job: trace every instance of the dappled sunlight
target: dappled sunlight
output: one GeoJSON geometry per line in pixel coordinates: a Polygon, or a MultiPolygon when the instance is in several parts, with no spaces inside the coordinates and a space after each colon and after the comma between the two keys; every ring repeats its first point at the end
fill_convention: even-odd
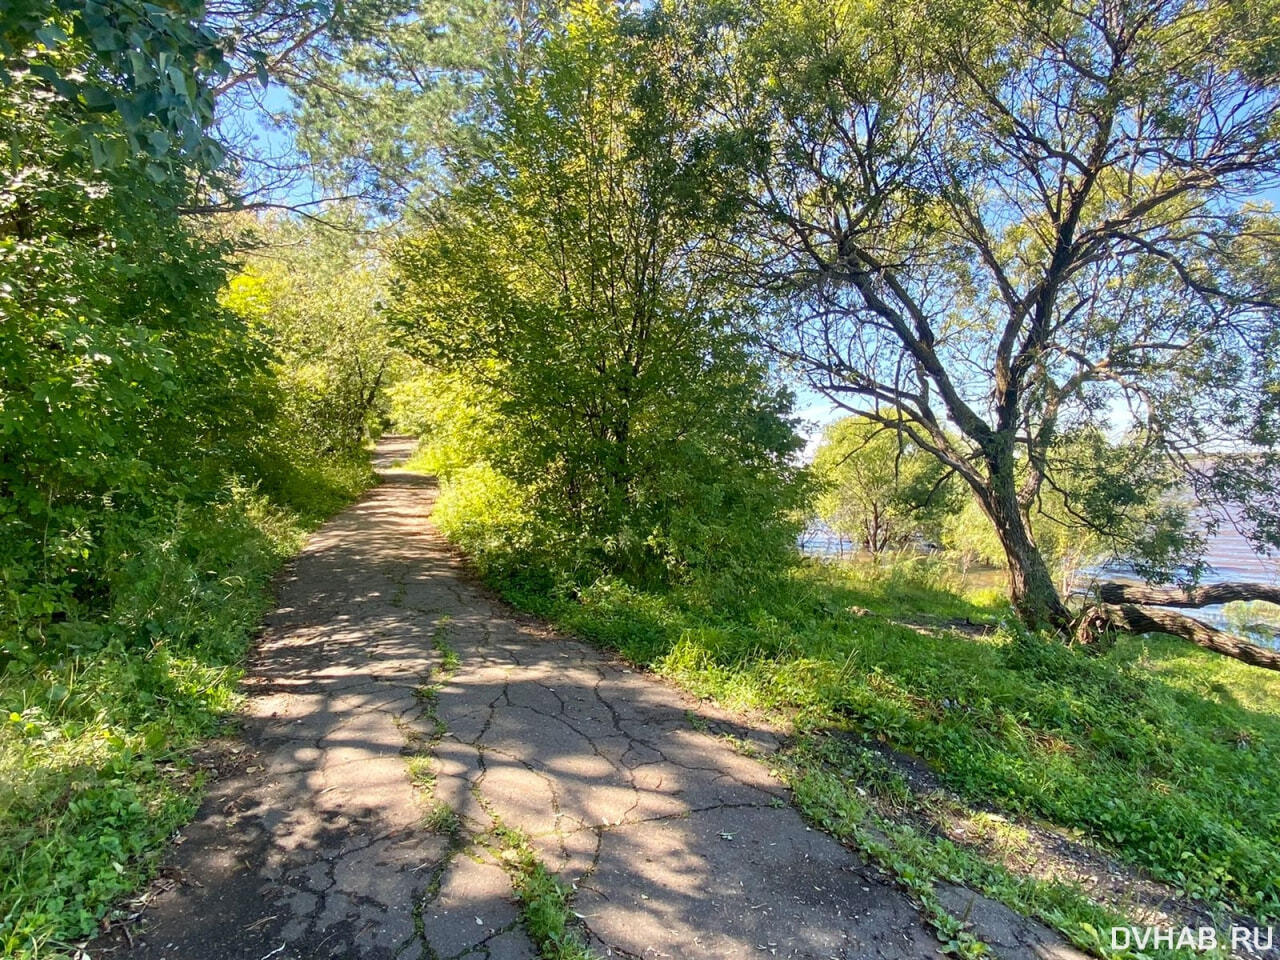
{"type": "Polygon", "coordinates": [[[436,485],[412,474],[389,472],[381,485],[319,532],[281,577],[279,607],[267,616],[245,680],[244,747],[220,760],[221,776],[175,854],[171,875],[182,878],[150,906],[137,956],[181,955],[226,929],[238,928],[237,948],[265,953],[283,941],[293,950],[350,951],[364,957],[388,957],[407,948],[447,952],[522,937],[501,837],[516,830],[547,868],[576,886],[574,905],[593,944],[631,955],[658,949],[674,956],[691,943],[712,956],[740,956],[781,943],[787,955],[813,957],[871,952],[913,960],[934,953],[938,943],[913,906],[835,840],[806,826],[764,764],[734,749],[735,740],[775,750],[778,732],[711,706],[510,610],[471,579],[427,520],[436,485]],[[425,824],[431,808],[451,810],[457,830],[432,831],[425,824]],[[409,753],[415,758],[416,790],[405,771],[409,753]]]}

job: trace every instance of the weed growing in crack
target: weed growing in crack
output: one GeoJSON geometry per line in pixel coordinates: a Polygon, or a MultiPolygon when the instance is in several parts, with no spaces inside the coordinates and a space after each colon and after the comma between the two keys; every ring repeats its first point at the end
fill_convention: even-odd
{"type": "Polygon", "coordinates": [[[407,765],[410,778],[416,787],[428,797],[432,795],[435,785],[435,776],[432,766],[432,757],[426,753],[416,753],[408,758],[407,765]]]}
{"type": "Polygon", "coordinates": [[[422,738],[420,734],[416,739],[425,739],[429,748],[439,741],[444,734],[446,729],[438,714],[438,702],[439,694],[438,687],[432,683],[424,683],[415,688],[414,695],[424,707],[423,716],[431,722],[432,729],[427,738],[422,738]]]}
{"type": "Polygon", "coordinates": [[[461,821],[456,812],[447,803],[436,801],[423,819],[423,825],[426,829],[436,833],[457,837],[461,832],[461,821]]]}
{"type": "Polygon", "coordinates": [[[410,779],[422,793],[425,801],[432,800],[436,781],[433,763],[434,759],[432,750],[444,734],[445,727],[437,712],[438,692],[433,684],[422,684],[414,689],[414,695],[423,706],[422,716],[430,723],[430,731],[426,735],[404,723],[399,724],[405,733],[408,751],[407,768],[410,779]]]}
{"type": "Polygon", "coordinates": [[[521,917],[529,936],[537,944],[543,960],[597,960],[575,928],[573,913],[570,908],[572,890],[552,875],[538,859],[526,836],[518,830],[498,825],[492,833],[500,848],[499,857],[512,879],[512,884],[521,904],[521,917]]]}
{"type": "Polygon", "coordinates": [[[434,821],[446,815],[449,820],[447,828],[441,823],[441,831],[450,838],[446,851],[431,867],[424,889],[412,906],[412,919],[416,938],[424,948],[424,956],[434,959],[439,956],[430,943],[426,927],[426,911],[439,895],[445,874],[453,861],[466,844],[461,827],[461,823],[454,812],[446,804],[436,803],[426,819],[428,828],[434,821]]]}
{"type": "Polygon", "coordinates": [[[460,664],[460,656],[448,641],[447,629],[451,621],[449,617],[445,616],[440,618],[432,636],[432,644],[441,657],[440,671],[442,675],[450,675],[457,671],[460,664]]]}

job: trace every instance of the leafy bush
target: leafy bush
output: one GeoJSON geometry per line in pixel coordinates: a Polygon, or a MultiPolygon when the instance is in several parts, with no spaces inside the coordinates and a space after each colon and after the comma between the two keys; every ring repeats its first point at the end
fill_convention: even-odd
{"type": "MultiPolygon", "coordinates": [[[[502,520],[502,535],[472,537],[488,551],[510,550],[508,565],[553,562],[558,575],[582,584],[607,571],[637,583],[678,582],[696,575],[741,579],[786,562],[794,552],[793,512],[803,498],[787,394],[775,386],[754,342],[733,331],[733,319],[751,305],[718,280],[712,250],[720,212],[706,205],[706,155],[697,141],[694,102],[670,67],[674,53],[640,38],[642,23],[618,7],[584,1],[549,23],[539,68],[495,82],[487,97],[494,119],[481,148],[484,162],[457,165],[457,187],[397,249],[396,312],[407,349],[430,368],[429,384],[398,408],[424,439],[423,461],[458,489],[469,466],[481,464],[520,494],[509,510],[533,526],[523,531],[502,520]]],[[[490,483],[468,528],[500,516],[490,483]]],[[[455,516],[471,498],[456,492],[455,516]]]]}
{"type": "Polygon", "coordinates": [[[266,251],[249,255],[221,294],[220,301],[273,346],[270,373],[275,389],[274,419],[280,439],[293,445],[284,458],[291,463],[323,455],[358,459],[363,442],[379,432],[384,385],[391,381],[397,359],[382,312],[384,277],[379,258],[355,244],[340,245],[330,231],[283,222],[263,221],[253,224],[252,236],[266,251]]]}
{"type": "MultiPolygon", "coordinates": [[[[184,172],[158,176],[151,160],[123,161],[107,168],[94,166],[90,148],[78,137],[64,135],[79,106],[47,95],[36,76],[24,74],[0,94],[0,121],[10,133],[0,145],[0,169],[22,172],[7,179],[0,193],[0,545],[0,666],[14,654],[13,631],[34,647],[56,640],[61,622],[94,616],[105,608],[112,562],[110,540],[113,517],[147,520],[175,500],[216,490],[247,461],[255,421],[266,419],[263,371],[270,346],[236,317],[218,306],[216,296],[225,276],[225,246],[202,235],[178,213],[193,189],[184,172]]],[[[99,72],[76,59],[77,44],[70,44],[58,65],[63,72],[99,72]]],[[[101,137],[124,138],[109,116],[98,124],[101,137]]]]}

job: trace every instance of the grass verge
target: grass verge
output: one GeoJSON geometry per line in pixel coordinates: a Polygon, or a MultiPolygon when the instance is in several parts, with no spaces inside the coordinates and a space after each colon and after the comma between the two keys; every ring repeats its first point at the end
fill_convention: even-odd
{"type": "Polygon", "coordinates": [[[944,945],[944,952],[963,958],[989,957],[989,947],[970,932],[963,913],[952,912],[939,894],[940,884],[958,884],[996,900],[1024,915],[1040,919],[1066,935],[1075,946],[1099,956],[1124,956],[1111,950],[1104,931],[1129,922],[1123,913],[1091,901],[1076,885],[1025,876],[948,839],[904,813],[903,806],[919,799],[900,774],[875,751],[858,749],[841,742],[805,738],[783,756],[778,771],[792,789],[796,804],[808,818],[896,878],[916,899],[944,945]]]}
{"type": "Polygon", "coordinates": [[[18,960],[59,957],[95,933],[111,902],[139,888],[151,875],[170,835],[195,813],[202,777],[191,761],[193,750],[205,739],[225,729],[235,710],[243,656],[269,600],[269,581],[282,562],[298,550],[308,530],[349,501],[372,479],[366,466],[354,465],[311,470],[305,490],[289,508],[249,490],[231,488],[217,503],[174,504],[146,519],[121,518],[130,535],[116,562],[117,576],[98,620],[57,624],[59,641],[9,664],[0,677],[0,955],[18,960]]]}
{"type": "MultiPolygon", "coordinates": [[[[495,580],[507,598],[727,706],[757,710],[791,723],[802,738],[832,734],[863,740],[923,763],[945,788],[965,803],[1039,823],[1164,884],[1203,914],[1272,920],[1280,909],[1280,678],[1166,637],[1127,637],[1102,657],[1089,656],[1018,629],[995,596],[963,597],[945,588],[934,571],[913,565],[848,570],[810,564],[744,598],[717,598],[708,590],[641,592],[608,578],[571,594],[547,591],[538,580],[495,580]]],[[[798,800],[811,816],[885,863],[909,888],[913,877],[964,882],[1056,927],[1080,946],[1106,955],[1104,927],[1134,916],[1122,903],[1096,902],[1078,886],[1011,871],[995,859],[878,811],[856,809],[866,771],[801,749],[787,760],[798,800]]],[[[954,949],[978,951],[960,936],[954,949]]]]}

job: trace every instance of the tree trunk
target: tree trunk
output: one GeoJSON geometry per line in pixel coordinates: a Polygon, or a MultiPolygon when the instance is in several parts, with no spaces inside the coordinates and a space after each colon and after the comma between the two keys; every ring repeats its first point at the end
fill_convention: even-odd
{"type": "Polygon", "coordinates": [[[1184,638],[1204,648],[1250,664],[1272,670],[1280,670],[1280,652],[1249,643],[1187,616],[1168,610],[1131,604],[1102,603],[1089,608],[1081,618],[1076,629],[1076,641],[1086,644],[1093,643],[1108,627],[1134,633],[1165,633],[1184,638]]]}
{"type": "Polygon", "coordinates": [[[1064,631],[1072,623],[1072,616],[1059,595],[1053,575],[1038,548],[1028,537],[1018,541],[1001,533],[1001,540],[1005,550],[1010,574],[1010,597],[1015,610],[1022,622],[1031,627],[1048,627],[1064,631]]]}
{"type": "Polygon", "coordinates": [[[1053,575],[1033,539],[1028,522],[1017,497],[1012,468],[1012,459],[1008,458],[1003,462],[990,461],[990,482],[988,490],[979,490],[979,501],[993,524],[1006,555],[1010,579],[1010,598],[1019,617],[1029,628],[1048,627],[1061,632],[1068,630],[1074,619],[1059,595],[1053,575]]]}
{"type": "Polygon", "coordinates": [[[1261,600],[1280,605],[1280,586],[1239,582],[1229,582],[1181,589],[1132,585],[1117,583],[1108,583],[1100,585],[1100,599],[1108,604],[1155,604],[1174,607],[1199,607],[1236,601],[1261,600]]]}

